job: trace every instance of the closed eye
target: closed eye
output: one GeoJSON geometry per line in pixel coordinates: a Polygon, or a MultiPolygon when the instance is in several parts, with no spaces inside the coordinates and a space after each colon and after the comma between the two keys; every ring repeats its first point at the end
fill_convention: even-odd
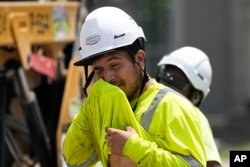
{"type": "Polygon", "coordinates": [[[111,64],[111,67],[114,69],[119,67],[119,64],[117,63],[113,64],[111,64]]]}
{"type": "Polygon", "coordinates": [[[96,74],[102,72],[104,70],[102,68],[98,68],[96,67],[95,66],[94,71],[96,74]]]}

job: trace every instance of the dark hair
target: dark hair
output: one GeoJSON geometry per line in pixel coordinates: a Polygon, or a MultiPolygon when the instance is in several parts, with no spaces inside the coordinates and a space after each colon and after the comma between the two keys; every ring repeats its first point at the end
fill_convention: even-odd
{"type": "Polygon", "coordinates": [[[132,44],[124,47],[122,48],[126,51],[127,51],[130,56],[130,57],[134,59],[134,55],[139,51],[137,50],[141,50],[139,49],[144,50],[145,48],[144,39],[142,38],[137,38],[132,44]]]}

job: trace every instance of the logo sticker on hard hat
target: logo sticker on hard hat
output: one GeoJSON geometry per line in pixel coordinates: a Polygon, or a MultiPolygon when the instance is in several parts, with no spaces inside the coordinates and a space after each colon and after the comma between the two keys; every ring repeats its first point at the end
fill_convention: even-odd
{"type": "Polygon", "coordinates": [[[99,42],[101,38],[100,35],[92,35],[88,37],[87,36],[85,43],[86,41],[86,45],[93,45],[99,42]]]}

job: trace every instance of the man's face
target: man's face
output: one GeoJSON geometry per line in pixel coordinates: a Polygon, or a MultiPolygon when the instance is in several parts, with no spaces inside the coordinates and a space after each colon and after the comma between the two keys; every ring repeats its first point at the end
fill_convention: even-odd
{"type": "Polygon", "coordinates": [[[139,94],[142,77],[141,71],[137,64],[132,61],[127,52],[123,51],[124,50],[121,50],[113,52],[104,55],[99,58],[95,61],[93,62],[93,66],[97,80],[101,78],[106,81],[112,84],[117,86],[122,90],[124,91],[129,101],[131,101],[135,99],[139,94]]]}

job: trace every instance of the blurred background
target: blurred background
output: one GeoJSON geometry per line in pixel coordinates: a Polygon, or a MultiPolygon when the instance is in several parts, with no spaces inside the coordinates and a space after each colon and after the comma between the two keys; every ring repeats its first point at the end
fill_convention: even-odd
{"type": "Polygon", "coordinates": [[[210,93],[202,104],[201,109],[207,117],[212,128],[217,145],[226,166],[228,165],[229,150],[250,150],[250,125],[249,121],[250,115],[250,77],[248,73],[250,69],[250,0],[215,0],[207,1],[191,0],[187,1],[179,0],[117,0],[47,1],[39,1],[41,12],[33,11],[36,5],[32,6],[31,2],[37,5],[38,1],[27,1],[25,8],[21,5],[23,1],[17,1],[21,4],[9,3],[14,1],[0,1],[0,90],[1,103],[0,107],[1,113],[1,160],[2,166],[17,166],[25,161],[27,165],[35,162],[39,162],[49,157],[52,163],[45,164],[42,166],[64,166],[61,157],[61,144],[65,131],[82,100],[81,87],[84,82],[84,76],[81,69],[71,68],[71,62],[80,58],[78,52],[79,29],[87,13],[101,6],[116,6],[130,14],[143,29],[147,39],[146,49],[147,53],[147,70],[153,78],[157,73],[157,64],[163,55],[183,46],[194,46],[204,51],[210,59],[213,71],[213,78],[210,93]],[[13,17],[9,17],[10,13],[20,11],[28,15],[23,17],[24,24],[20,24],[15,28],[13,17]],[[43,60],[35,60],[37,55],[50,58],[47,62],[54,62],[54,67],[43,71],[44,67],[36,68],[43,60]],[[37,145],[41,144],[43,148],[49,147],[39,155],[35,152],[41,148],[32,148],[35,140],[37,145]],[[23,32],[19,25],[25,25],[29,28],[26,36],[20,36],[18,32],[23,32]],[[31,32],[35,32],[36,38],[27,38],[31,32]],[[67,22],[60,29],[56,23],[67,22]],[[12,146],[21,141],[22,148],[18,151],[20,146],[12,146]],[[48,7],[41,8],[46,3],[53,3],[48,7]],[[31,98],[30,92],[35,94],[35,98],[31,98]],[[36,113],[30,119],[30,113],[36,113]],[[27,53],[31,55],[28,62],[27,53]],[[7,126],[10,131],[4,130],[7,126]],[[17,9],[12,6],[18,5],[17,9]],[[24,127],[19,129],[16,127],[24,127]]]}

